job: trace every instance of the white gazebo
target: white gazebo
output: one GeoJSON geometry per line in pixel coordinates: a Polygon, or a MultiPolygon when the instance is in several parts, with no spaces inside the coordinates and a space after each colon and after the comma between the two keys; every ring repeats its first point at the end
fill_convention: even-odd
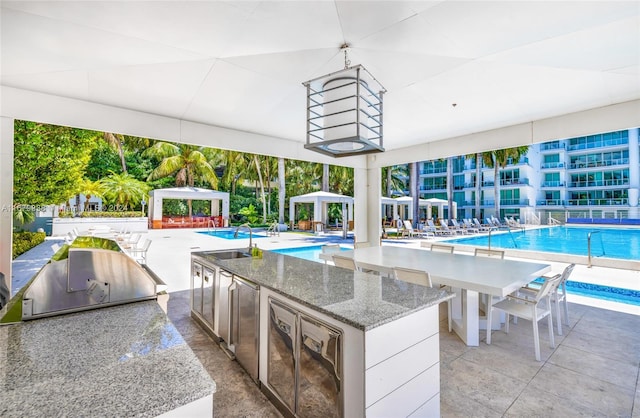
{"type": "MultiPolygon", "coordinates": [[[[447,207],[448,209],[448,201],[444,199],[434,198],[424,199],[429,205],[427,211],[427,218],[432,218],[432,209],[435,205],[438,209],[438,216],[441,218],[444,212],[444,208],[447,207]]],[[[453,200],[453,206],[452,210],[455,215],[457,212],[457,203],[453,200]]]]}
{"type": "MultiPolygon", "coordinates": [[[[393,209],[393,219],[394,221],[399,218],[403,220],[405,219],[409,219],[411,215],[414,202],[413,196],[402,196],[397,198],[383,197],[381,199],[381,205],[391,205],[393,209]]],[[[426,207],[428,213],[430,213],[431,203],[426,199],[419,199],[419,207],[421,208],[426,207]]],[[[382,212],[385,212],[382,207],[382,212]]]]}
{"type": "MultiPolygon", "coordinates": [[[[176,188],[154,189],[149,194],[149,202],[148,211],[151,222],[151,227],[155,229],[159,229],[163,227],[163,199],[169,199],[194,200],[207,200],[211,201],[211,217],[222,217],[223,222],[228,222],[229,216],[229,193],[214,190],[191,187],[174,187],[176,188]]],[[[221,222],[219,226],[224,226],[221,222]]]]}
{"type": "Polygon", "coordinates": [[[319,222],[326,225],[328,221],[328,209],[327,205],[330,203],[341,203],[343,214],[347,213],[346,219],[343,215],[343,224],[347,225],[349,220],[353,220],[353,197],[328,192],[318,191],[290,198],[289,215],[290,222],[294,225],[296,218],[296,204],[313,204],[314,209],[312,221],[319,222]]]}

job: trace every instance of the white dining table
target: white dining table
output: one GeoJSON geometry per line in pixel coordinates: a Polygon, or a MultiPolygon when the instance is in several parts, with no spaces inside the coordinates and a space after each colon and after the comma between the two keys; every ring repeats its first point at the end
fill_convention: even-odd
{"type": "Polygon", "coordinates": [[[344,257],[353,257],[359,268],[377,271],[382,273],[391,274],[394,267],[400,267],[426,271],[430,274],[433,282],[451,287],[458,294],[452,301],[452,328],[468,346],[478,346],[481,323],[486,326],[479,313],[479,293],[503,297],[515,291],[539,276],[551,270],[550,264],[457,254],[434,252],[424,249],[406,248],[395,246],[376,246],[341,252],[344,257]]]}

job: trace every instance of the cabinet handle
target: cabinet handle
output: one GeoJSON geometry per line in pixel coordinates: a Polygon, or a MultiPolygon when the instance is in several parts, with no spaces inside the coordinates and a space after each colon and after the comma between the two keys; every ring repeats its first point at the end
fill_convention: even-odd
{"type": "Polygon", "coordinates": [[[308,336],[304,336],[303,340],[303,344],[308,348],[313,351],[317,353],[322,354],[322,342],[320,342],[308,336]]]}

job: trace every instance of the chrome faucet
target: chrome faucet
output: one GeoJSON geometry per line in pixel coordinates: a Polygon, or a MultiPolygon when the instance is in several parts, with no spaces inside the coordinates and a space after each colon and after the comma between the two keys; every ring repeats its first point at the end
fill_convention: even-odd
{"type": "Polygon", "coordinates": [[[249,224],[248,222],[237,227],[234,234],[234,238],[237,238],[238,236],[238,232],[241,227],[246,227],[249,231],[249,236],[250,234],[249,241],[249,250],[251,251],[252,247],[253,249],[252,240],[252,229],[249,224]]]}

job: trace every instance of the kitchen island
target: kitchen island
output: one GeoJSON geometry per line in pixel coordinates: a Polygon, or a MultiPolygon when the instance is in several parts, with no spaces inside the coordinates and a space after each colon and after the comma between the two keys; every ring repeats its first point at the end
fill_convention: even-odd
{"type": "Polygon", "coordinates": [[[156,301],[151,300],[23,322],[0,327],[0,417],[86,416],[91,417],[152,417],[166,414],[170,416],[195,416],[193,411],[209,411],[208,416],[212,416],[215,384],[156,301]]]}
{"type": "MultiPolygon", "coordinates": [[[[439,304],[454,296],[446,291],[411,284],[376,275],[352,271],[267,251],[259,257],[237,257],[238,249],[233,258],[221,257],[214,252],[192,252],[193,272],[199,276],[204,268],[216,282],[225,277],[233,277],[229,296],[239,288],[233,284],[246,280],[256,285],[254,293],[257,320],[248,322],[260,324],[255,334],[258,346],[257,377],[262,389],[281,409],[302,416],[438,416],[440,407],[439,332],[439,304]]],[[[220,302],[227,296],[227,290],[212,285],[215,295],[211,304],[214,331],[230,346],[240,347],[237,335],[243,317],[254,314],[252,309],[245,309],[242,304],[229,303],[230,313],[220,312],[220,302]],[[231,330],[228,334],[218,332],[229,325],[231,330]],[[234,323],[234,310],[241,319],[234,323]]],[[[243,364],[248,371],[254,367],[243,364]]]]}

